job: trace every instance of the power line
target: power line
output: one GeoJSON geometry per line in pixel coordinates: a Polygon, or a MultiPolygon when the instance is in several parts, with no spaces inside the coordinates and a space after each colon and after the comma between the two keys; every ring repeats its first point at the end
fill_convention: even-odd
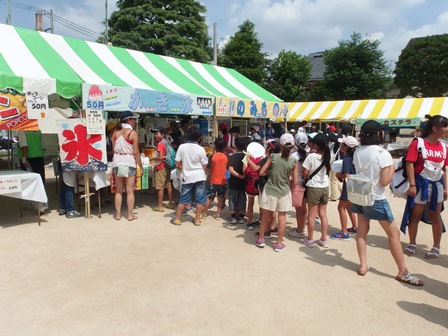
{"type": "MultiPolygon", "coordinates": [[[[41,13],[47,17],[51,18],[51,15],[54,21],[62,25],[79,33],[90,37],[94,37],[94,38],[98,37],[101,33],[87,28],[83,26],[79,25],[60,16],[54,14],[52,15],[49,11],[15,1],[10,1],[12,7],[33,12],[37,12],[41,13]]],[[[1,5],[9,3],[5,0],[0,0],[1,5]]]]}

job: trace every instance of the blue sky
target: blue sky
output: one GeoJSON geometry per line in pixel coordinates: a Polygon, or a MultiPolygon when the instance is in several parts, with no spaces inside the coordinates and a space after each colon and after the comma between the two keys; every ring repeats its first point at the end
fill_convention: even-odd
{"type": "MultiPolygon", "coordinates": [[[[411,38],[439,34],[448,33],[448,0],[276,0],[199,0],[207,9],[206,19],[212,37],[212,28],[215,21],[218,25],[218,42],[222,43],[237,31],[240,24],[246,20],[253,21],[259,39],[263,44],[263,51],[275,56],[282,50],[293,50],[302,55],[333,48],[342,40],[349,39],[352,32],[359,32],[366,38],[372,38],[381,40],[380,46],[391,66],[396,62],[401,51],[411,38]]],[[[103,28],[100,22],[105,18],[105,0],[12,0],[13,4],[24,4],[48,10],[52,9],[56,15],[99,33],[103,28]]],[[[12,6],[12,25],[34,29],[34,12],[12,6]]],[[[55,33],[88,40],[94,39],[55,23],[55,33]]],[[[6,23],[7,0],[0,0],[0,23],[6,23]]],[[[108,0],[109,14],[116,9],[115,0],[108,0]]],[[[49,20],[45,17],[44,22],[45,28],[49,27],[49,20]]]]}

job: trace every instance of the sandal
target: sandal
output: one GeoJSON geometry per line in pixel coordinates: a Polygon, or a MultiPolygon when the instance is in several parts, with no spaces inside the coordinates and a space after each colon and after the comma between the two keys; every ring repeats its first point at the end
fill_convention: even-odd
{"type": "Polygon", "coordinates": [[[163,208],[159,208],[157,205],[156,207],[152,207],[152,210],[156,212],[164,212],[164,209],[163,208]]]}
{"type": "Polygon", "coordinates": [[[408,272],[403,276],[401,277],[397,275],[395,278],[397,280],[401,282],[415,286],[423,286],[424,282],[416,276],[415,276],[408,272]]]}
{"type": "Polygon", "coordinates": [[[133,215],[133,216],[129,218],[128,216],[127,220],[130,221],[136,220],[139,218],[137,216],[133,215]]]}
{"type": "Polygon", "coordinates": [[[416,245],[414,244],[410,244],[405,248],[404,253],[405,254],[409,256],[411,256],[415,255],[416,251],[416,245]]]}
{"type": "Polygon", "coordinates": [[[164,208],[173,210],[174,209],[174,205],[172,204],[171,206],[168,204],[163,203],[163,206],[164,208]]]}
{"type": "Polygon", "coordinates": [[[221,216],[219,216],[216,214],[212,215],[212,217],[216,220],[221,220],[221,216]]]}
{"type": "Polygon", "coordinates": [[[425,253],[424,258],[429,259],[434,259],[439,257],[440,253],[440,249],[435,247],[432,247],[431,250],[425,253]]]}
{"type": "Polygon", "coordinates": [[[177,226],[181,225],[181,221],[179,220],[177,220],[174,218],[170,220],[170,223],[174,225],[178,225],[177,226]]]}
{"type": "Polygon", "coordinates": [[[196,226],[201,226],[201,221],[197,222],[193,219],[193,224],[196,226]]]}

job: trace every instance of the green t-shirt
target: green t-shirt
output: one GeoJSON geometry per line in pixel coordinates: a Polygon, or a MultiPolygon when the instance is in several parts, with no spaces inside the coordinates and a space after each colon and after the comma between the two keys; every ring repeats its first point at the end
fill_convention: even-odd
{"type": "Polygon", "coordinates": [[[292,171],[296,163],[296,161],[291,157],[287,159],[283,159],[280,154],[271,154],[272,166],[271,173],[265,187],[265,189],[268,195],[276,197],[282,197],[286,195],[290,192],[290,187],[289,180],[292,171]]]}
{"type": "MultiPolygon", "coordinates": [[[[40,132],[26,132],[27,144],[28,147],[27,158],[35,158],[44,157],[44,152],[42,146],[42,136],[40,132]]],[[[22,152],[20,148],[20,142],[17,150],[18,154],[18,157],[21,158],[22,156],[22,152]]]]}

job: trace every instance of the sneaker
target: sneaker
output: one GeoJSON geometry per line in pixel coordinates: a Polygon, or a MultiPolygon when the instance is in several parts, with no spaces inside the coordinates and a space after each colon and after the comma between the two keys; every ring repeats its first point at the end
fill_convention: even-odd
{"type": "Polygon", "coordinates": [[[256,226],[260,226],[260,224],[261,224],[259,220],[255,221],[254,222],[253,220],[252,225],[256,226]]]}
{"type": "Polygon", "coordinates": [[[266,244],[265,245],[265,240],[263,239],[259,239],[261,238],[257,239],[256,244],[257,247],[263,248],[266,244]]]}
{"type": "Polygon", "coordinates": [[[247,224],[247,229],[250,230],[254,230],[255,226],[258,226],[254,223],[256,222],[252,222],[247,224]]]}
{"type": "Polygon", "coordinates": [[[347,230],[349,234],[356,235],[357,233],[357,229],[353,227],[349,228],[347,230]]]}
{"type": "MultiPolygon", "coordinates": [[[[271,238],[271,234],[270,231],[264,233],[264,238],[271,238]]],[[[258,238],[260,234],[260,232],[257,232],[255,234],[258,238]]]]}
{"type": "Polygon", "coordinates": [[[350,240],[350,235],[349,233],[345,234],[341,231],[342,232],[336,233],[331,235],[330,238],[333,239],[346,240],[346,241],[350,240]]]}
{"type": "Polygon", "coordinates": [[[237,219],[237,223],[240,224],[245,224],[246,222],[245,218],[243,217],[238,217],[237,219]]]}
{"type": "Polygon", "coordinates": [[[60,215],[58,216],[62,216],[66,214],[66,211],[64,210],[59,210],[58,214],[60,215]]]}
{"type": "Polygon", "coordinates": [[[281,243],[282,244],[275,244],[274,247],[274,251],[279,252],[280,252],[286,248],[286,246],[285,245],[281,243]]]}
{"type": "Polygon", "coordinates": [[[237,218],[235,217],[229,217],[228,220],[229,223],[232,224],[237,224],[237,218]]]}
{"type": "Polygon", "coordinates": [[[288,236],[296,238],[305,238],[306,236],[305,232],[301,232],[299,233],[295,230],[297,229],[293,229],[289,231],[288,232],[288,236]]]}
{"type": "Polygon", "coordinates": [[[80,217],[82,216],[81,213],[78,212],[74,210],[67,212],[66,215],[67,218],[71,218],[80,217]]]}
{"type": "Polygon", "coordinates": [[[323,240],[319,239],[317,240],[315,240],[315,244],[316,244],[324,248],[328,248],[328,245],[327,240],[323,240]]]}
{"type": "Polygon", "coordinates": [[[278,235],[278,228],[273,228],[275,229],[271,229],[270,232],[271,236],[273,234],[278,235]]]}
{"type": "Polygon", "coordinates": [[[303,241],[304,245],[310,248],[311,248],[315,247],[315,242],[312,240],[304,239],[303,241]]]}
{"type": "Polygon", "coordinates": [[[320,225],[321,223],[321,221],[319,217],[316,217],[315,222],[316,225],[320,225]]]}

